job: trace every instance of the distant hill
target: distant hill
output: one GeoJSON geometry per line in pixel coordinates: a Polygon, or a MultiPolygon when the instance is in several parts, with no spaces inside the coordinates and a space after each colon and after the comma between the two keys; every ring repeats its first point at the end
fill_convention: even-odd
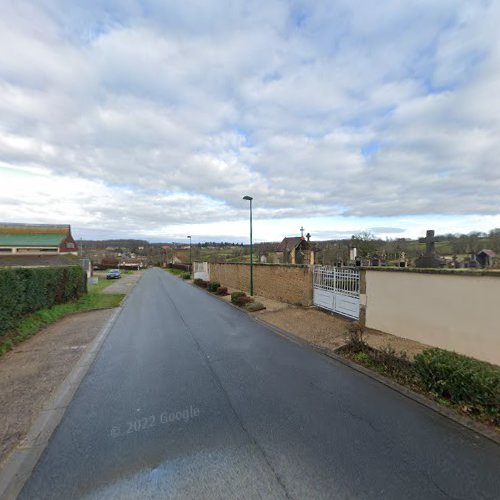
{"type": "Polygon", "coordinates": [[[136,248],[142,246],[146,246],[150,245],[148,241],[144,240],[128,239],[112,239],[108,240],[81,240],[79,243],[83,244],[84,248],[91,249],[104,249],[108,247],[114,247],[126,249],[131,249],[136,248]]]}

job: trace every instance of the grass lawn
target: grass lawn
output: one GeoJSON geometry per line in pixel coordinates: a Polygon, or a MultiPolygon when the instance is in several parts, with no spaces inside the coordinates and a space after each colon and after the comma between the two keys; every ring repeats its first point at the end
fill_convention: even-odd
{"type": "Polygon", "coordinates": [[[12,332],[4,336],[0,337],[0,356],[11,349],[16,345],[35,334],[42,328],[55,322],[67,315],[79,312],[111,308],[119,306],[126,294],[105,294],[99,293],[105,288],[115,281],[99,277],[99,282],[95,285],[88,285],[88,293],[82,296],[78,301],[55,305],[51,308],[37,311],[20,319],[12,332]]]}

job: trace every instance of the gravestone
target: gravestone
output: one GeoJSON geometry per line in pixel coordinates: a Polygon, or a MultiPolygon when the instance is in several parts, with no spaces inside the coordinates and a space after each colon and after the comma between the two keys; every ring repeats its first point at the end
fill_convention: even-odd
{"type": "Polygon", "coordinates": [[[441,268],[441,261],[439,257],[434,248],[435,241],[434,234],[434,230],[427,230],[426,237],[424,238],[420,238],[418,242],[422,242],[426,243],[426,249],[425,253],[417,258],[414,265],[418,268],[441,268]]]}
{"type": "Polygon", "coordinates": [[[463,266],[465,267],[472,268],[478,268],[480,267],[480,263],[476,260],[476,255],[473,253],[472,253],[467,262],[467,266],[463,266]]]}
{"type": "Polygon", "coordinates": [[[404,251],[400,253],[399,266],[401,268],[405,268],[407,267],[407,263],[406,254],[404,251]]]}

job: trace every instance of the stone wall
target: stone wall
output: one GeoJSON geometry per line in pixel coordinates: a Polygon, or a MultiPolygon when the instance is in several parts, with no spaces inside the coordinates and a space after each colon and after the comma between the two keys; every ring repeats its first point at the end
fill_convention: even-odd
{"type": "MultiPolygon", "coordinates": [[[[306,266],[265,264],[253,264],[254,294],[292,304],[297,304],[308,306],[312,304],[312,269],[306,266]]],[[[249,293],[250,285],[250,264],[234,264],[230,263],[220,264],[210,263],[209,268],[210,280],[220,282],[222,286],[244,291],[249,293]]]]}

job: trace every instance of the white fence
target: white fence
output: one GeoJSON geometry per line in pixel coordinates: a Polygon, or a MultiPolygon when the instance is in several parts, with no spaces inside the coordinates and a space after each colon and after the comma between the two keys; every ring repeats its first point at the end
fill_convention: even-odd
{"type": "Polygon", "coordinates": [[[313,303],[317,306],[346,316],[355,319],[359,319],[360,311],[360,271],[347,268],[341,268],[329,266],[315,266],[313,277],[313,303]]]}

